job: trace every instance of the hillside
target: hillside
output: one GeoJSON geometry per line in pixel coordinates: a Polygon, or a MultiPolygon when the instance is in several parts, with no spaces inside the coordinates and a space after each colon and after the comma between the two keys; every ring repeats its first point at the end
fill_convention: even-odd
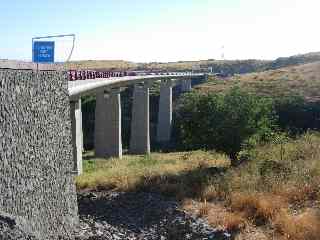
{"type": "Polygon", "coordinates": [[[252,73],[240,75],[236,75],[232,77],[224,79],[220,79],[212,77],[207,83],[198,86],[195,88],[203,92],[222,92],[233,87],[238,86],[247,91],[267,96],[279,97],[293,95],[303,96],[307,101],[316,101],[320,100],[320,61],[318,62],[300,65],[256,73],[252,73]]]}
{"type": "Polygon", "coordinates": [[[196,61],[161,62],[137,63],[120,60],[96,60],[74,61],[66,63],[67,68],[72,69],[119,69],[124,70],[128,69],[133,70],[153,70],[176,71],[191,71],[195,67],[200,68],[206,71],[210,68],[212,68],[214,72],[227,74],[229,75],[263,71],[268,70],[281,68],[294,65],[310,63],[320,61],[320,52],[302,54],[289,57],[283,57],[273,60],[257,60],[253,59],[243,60],[218,60],[212,59],[196,61]]]}
{"type": "Polygon", "coordinates": [[[85,60],[81,61],[72,61],[66,64],[67,69],[118,69],[123,70],[128,69],[132,69],[137,68],[138,64],[132,62],[120,60],[85,60]]]}
{"type": "MultiPolygon", "coordinates": [[[[194,61],[163,62],[138,63],[122,60],[86,60],[72,61],[64,64],[65,69],[107,69],[114,70],[112,69],[121,70],[151,70],[174,71],[190,71],[194,69],[200,69],[207,72],[210,67],[216,73],[222,73],[227,75],[242,74],[269,70],[273,70],[285,67],[310,63],[316,62],[320,61],[320,52],[315,52],[313,53],[301,54],[288,57],[281,57],[274,60],[258,60],[254,59],[242,60],[217,60],[213,59],[194,61]]],[[[0,68],[20,68],[35,69],[36,67],[31,62],[27,62],[12,60],[0,60],[0,68]]],[[[60,67],[60,64],[41,64],[38,69],[50,69],[60,67]]]]}
{"type": "Polygon", "coordinates": [[[150,63],[142,64],[141,68],[146,69],[154,69],[174,71],[176,70],[181,71],[191,71],[194,66],[199,67],[204,70],[206,70],[211,66],[214,72],[222,72],[228,74],[241,73],[245,73],[257,71],[260,71],[264,69],[266,65],[270,63],[270,61],[258,60],[218,60],[208,59],[210,60],[190,61],[184,61],[164,63],[150,63]]]}
{"type": "Polygon", "coordinates": [[[320,52],[314,52],[312,53],[302,54],[296,55],[289,57],[282,57],[278,58],[270,63],[267,67],[267,69],[275,69],[289,66],[303,64],[315,62],[320,61],[320,52]]]}
{"type": "Polygon", "coordinates": [[[73,61],[65,64],[68,69],[102,69],[141,70],[152,70],[175,71],[191,71],[195,66],[206,70],[211,66],[215,72],[224,72],[229,74],[238,73],[244,73],[263,70],[270,61],[256,60],[210,60],[190,61],[168,62],[137,63],[120,60],[86,60],[82,61],[73,61]]]}

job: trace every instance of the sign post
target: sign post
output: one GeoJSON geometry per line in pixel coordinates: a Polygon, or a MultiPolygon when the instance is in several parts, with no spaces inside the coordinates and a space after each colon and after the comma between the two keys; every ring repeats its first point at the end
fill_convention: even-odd
{"type": "Polygon", "coordinates": [[[33,42],[33,62],[38,63],[54,63],[54,56],[55,42],[53,41],[37,41],[33,42]]]}
{"type": "Polygon", "coordinates": [[[32,38],[32,61],[36,63],[37,63],[37,72],[38,70],[38,64],[41,63],[54,63],[55,57],[55,42],[53,41],[36,41],[34,40],[47,39],[56,38],[71,37],[73,38],[72,47],[71,51],[67,59],[67,63],[70,60],[74,49],[75,41],[75,34],[67,34],[63,35],[56,35],[40,37],[36,37],[32,38]]]}

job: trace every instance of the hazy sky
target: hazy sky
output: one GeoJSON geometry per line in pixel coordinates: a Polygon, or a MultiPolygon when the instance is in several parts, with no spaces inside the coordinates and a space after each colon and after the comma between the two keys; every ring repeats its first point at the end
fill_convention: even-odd
{"type": "MultiPolygon", "coordinates": [[[[57,34],[76,33],[76,43],[72,60],[89,59],[120,59],[134,61],[161,61],[194,60],[213,58],[220,59],[223,51],[226,59],[240,59],[255,58],[272,59],[278,57],[314,51],[320,51],[320,0],[314,0],[49,0],[1,0],[0,7],[0,58],[31,60],[31,37],[57,34]]],[[[71,38],[62,40],[56,39],[56,52],[57,60],[65,60],[71,48],[71,38]]]]}

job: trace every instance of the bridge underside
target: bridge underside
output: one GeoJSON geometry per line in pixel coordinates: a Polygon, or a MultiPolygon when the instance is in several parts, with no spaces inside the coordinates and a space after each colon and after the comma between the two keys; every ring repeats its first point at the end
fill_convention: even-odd
{"type": "MultiPolygon", "coordinates": [[[[118,84],[110,84],[110,86],[101,87],[95,90],[85,91],[85,94],[94,93],[96,97],[95,120],[94,140],[95,156],[101,158],[108,158],[113,157],[118,158],[122,158],[121,125],[121,104],[120,99],[121,89],[118,84]]],[[[154,79],[142,79],[139,81],[135,78],[133,82],[134,86],[131,123],[131,132],[129,150],[130,154],[150,154],[150,131],[149,96],[149,90],[153,81],[160,81],[155,77],[154,79]]],[[[171,139],[172,117],[172,88],[176,85],[181,85],[181,92],[187,92],[191,90],[192,76],[186,76],[182,79],[177,79],[170,77],[161,78],[159,107],[156,140],[159,144],[165,144],[169,143],[171,139]]],[[[82,156],[81,152],[83,148],[83,141],[76,138],[82,138],[82,129],[78,128],[83,124],[74,122],[72,125],[75,139],[73,140],[74,146],[75,157],[74,161],[78,164],[78,173],[81,174],[82,170],[82,156]]],[[[77,104],[80,100],[80,95],[76,94],[72,98],[77,104]]],[[[70,115],[77,116],[77,110],[74,108],[70,108],[75,110],[70,115]]],[[[74,117],[72,121],[81,121],[81,117],[74,117]]],[[[124,86],[128,84],[127,81],[124,86]]]]}

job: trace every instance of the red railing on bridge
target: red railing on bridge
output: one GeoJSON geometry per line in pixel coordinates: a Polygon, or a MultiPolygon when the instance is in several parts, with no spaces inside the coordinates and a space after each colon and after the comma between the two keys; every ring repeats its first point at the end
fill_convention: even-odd
{"type": "Polygon", "coordinates": [[[82,80],[90,79],[103,78],[118,77],[131,76],[127,74],[129,73],[127,72],[122,72],[104,71],[100,71],[82,70],[69,70],[68,74],[69,78],[69,81],[82,80]]]}

